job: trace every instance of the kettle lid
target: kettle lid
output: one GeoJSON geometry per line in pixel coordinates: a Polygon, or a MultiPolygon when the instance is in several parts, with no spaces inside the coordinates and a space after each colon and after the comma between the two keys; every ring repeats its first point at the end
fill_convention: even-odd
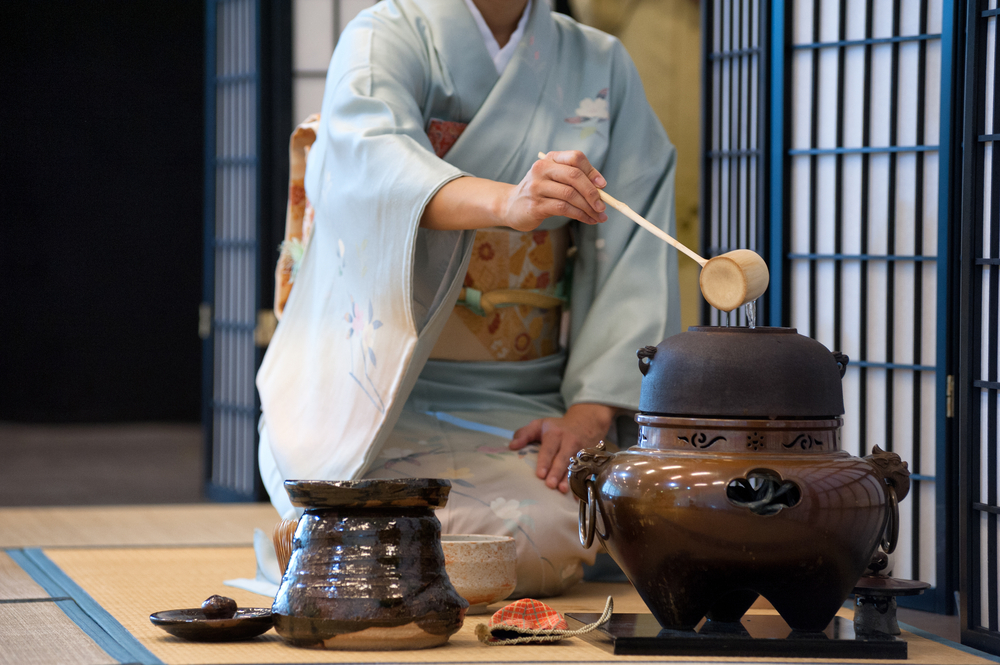
{"type": "Polygon", "coordinates": [[[836,417],[844,413],[841,378],[847,362],[847,356],[831,353],[822,343],[797,333],[795,328],[765,327],[691,327],[686,331],[668,338],[655,347],[646,347],[638,352],[640,369],[643,373],[639,410],[644,413],[659,415],[775,419],[836,417]]]}

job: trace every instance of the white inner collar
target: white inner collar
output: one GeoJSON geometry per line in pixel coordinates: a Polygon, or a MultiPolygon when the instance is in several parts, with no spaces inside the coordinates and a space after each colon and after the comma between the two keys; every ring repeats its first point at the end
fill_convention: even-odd
{"type": "Polygon", "coordinates": [[[506,45],[501,49],[496,39],[472,0],[464,0],[473,16],[483,38],[488,52],[494,64],[498,74],[502,74],[507,65],[510,61],[523,35],[532,8],[533,0],[528,1],[515,30],[506,45]]]}

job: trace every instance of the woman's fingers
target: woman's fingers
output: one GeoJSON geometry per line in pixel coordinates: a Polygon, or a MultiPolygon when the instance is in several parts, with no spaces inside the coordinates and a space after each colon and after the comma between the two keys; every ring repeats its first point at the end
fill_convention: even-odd
{"type": "Polygon", "coordinates": [[[526,445],[540,441],[543,421],[542,419],[536,419],[515,431],[514,436],[508,447],[512,450],[518,450],[525,447],[526,445]]]}
{"type": "Polygon", "coordinates": [[[542,440],[536,470],[536,475],[543,480],[550,489],[558,489],[565,494],[569,489],[567,476],[570,459],[580,449],[581,445],[577,437],[571,432],[559,427],[543,428],[542,440]]]}
{"type": "Polygon", "coordinates": [[[545,154],[545,158],[560,164],[574,167],[584,173],[596,187],[603,188],[607,185],[606,181],[596,168],[592,166],[582,151],[571,150],[573,151],[551,151],[545,154]]]}
{"type": "Polygon", "coordinates": [[[555,190],[555,198],[560,198],[585,212],[589,217],[598,221],[605,221],[608,217],[603,214],[606,207],[594,182],[604,182],[603,178],[589,163],[584,155],[578,151],[568,151],[548,154],[557,157],[537,161],[531,170],[540,172],[542,182],[547,181],[564,185],[566,190],[555,190]]]}
{"type": "Polygon", "coordinates": [[[592,206],[577,189],[567,183],[551,179],[538,179],[531,184],[531,193],[539,202],[539,207],[544,210],[545,216],[566,216],[584,223],[595,224],[605,221],[608,216],[602,212],[594,210],[592,206]]]}
{"type": "Polygon", "coordinates": [[[498,217],[503,220],[505,225],[520,231],[532,231],[547,217],[564,216],[589,224],[598,224],[606,220],[605,205],[594,182],[603,182],[603,178],[580,151],[550,152],[551,158],[537,160],[519,184],[513,187],[499,202],[498,217]]]}
{"type": "Polygon", "coordinates": [[[536,467],[536,475],[545,482],[548,487],[558,489],[564,493],[568,492],[568,481],[566,480],[569,458],[576,450],[569,450],[572,446],[567,447],[568,440],[574,438],[557,426],[546,426],[546,419],[537,419],[515,431],[514,436],[508,447],[512,450],[518,450],[532,443],[540,443],[536,467]]]}
{"type": "Polygon", "coordinates": [[[571,406],[563,417],[553,417],[534,420],[516,431],[509,447],[515,451],[530,443],[540,442],[536,466],[536,476],[544,481],[548,487],[567,493],[570,489],[567,475],[570,459],[585,447],[596,445],[612,423],[615,412],[614,407],[593,403],[579,403],[571,406]]]}
{"type": "Polygon", "coordinates": [[[572,456],[578,452],[580,445],[571,437],[564,432],[560,447],[553,459],[545,480],[546,485],[550,488],[559,490],[565,494],[569,488],[568,481],[568,469],[572,456]]]}
{"type": "Polygon", "coordinates": [[[545,481],[548,486],[553,488],[557,485],[551,482],[552,469],[557,465],[554,464],[560,452],[562,441],[565,433],[560,427],[542,427],[541,444],[536,465],[536,476],[545,481]]]}
{"type": "Polygon", "coordinates": [[[558,427],[546,426],[546,421],[552,419],[537,419],[515,431],[513,439],[509,445],[510,450],[518,450],[531,443],[540,443],[536,465],[536,474],[538,478],[546,480],[548,485],[553,488],[557,485],[549,482],[550,471],[554,468],[553,462],[559,456],[563,434],[562,430],[558,427]]]}

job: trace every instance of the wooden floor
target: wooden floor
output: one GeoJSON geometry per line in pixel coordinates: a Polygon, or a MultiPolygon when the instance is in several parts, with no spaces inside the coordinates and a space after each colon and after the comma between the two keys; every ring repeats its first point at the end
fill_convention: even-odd
{"type": "Polygon", "coordinates": [[[0,506],[112,505],[193,503],[203,501],[203,479],[204,460],[201,425],[195,424],[38,425],[30,425],[0,422],[0,506]]]}
{"type": "MultiPolygon", "coordinates": [[[[0,547],[70,546],[84,544],[87,536],[79,529],[98,514],[124,520],[121,532],[129,535],[128,542],[99,544],[152,545],[165,534],[146,534],[143,515],[123,507],[140,504],[191,504],[203,501],[203,459],[201,426],[197,424],[54,425],[26,425],[0,422],[0,507],[75,506],[71,511],[41,511],[52,519],[61,514],[66,521],[44,538],[29,534],[24,525],[13,531],[9,516],[30,514],[22,511],[2,511],[7,517],[0,532],[0,547]],[[123,506],[120,511],[87,510],[84,506],[123,506]]],[[[263,504],[257,509],[245,507],[230,516],[225,534],[200,532],[197,525],[174,524],[186,544],[249,545],[253,526],[270,527],[272,510],[263,504]]],[[[959,642],[958,616],[946,616],[899,608],[900,621],[952,641],[959,642]]],[[[226,507],[207,504],[196,508],[218,525],[226,507]]],[[[165,505],[155,508],[156,519],[170,525],[175,509],[165,505]]]]}

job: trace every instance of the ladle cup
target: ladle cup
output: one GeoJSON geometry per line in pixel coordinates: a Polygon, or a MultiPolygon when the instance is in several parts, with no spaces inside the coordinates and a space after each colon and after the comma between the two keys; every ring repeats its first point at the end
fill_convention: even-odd
{"type": "Polygon", "coordinates": [[[763,294],[769,284],[769,273],[766,263],[756,252],[746,249],[737,249],[709,259],[705,259],[635,212],[630,207],[600,189],[600,196],[604,201],[641,226],[696,261],[702,268],[699,279],[700,289],[706,301],[712,306],[727,313],[753,301],[763,294]]]}
{"type": "MultiPolygon", "coordinates": [[[[722,311],[729,312],[756,300],[763,294],[769,284],[769,272],[763,258],[751,250],[741,249],[731,251],[710,259],[705,259],[641,216],[628,206],[602,190],[598,190],[601,197],[605,202],[647,230],[688,256],[702,267],[699,280],[700,288],[704,298],[712,306],[722,311]]],[[[539,152],[538,159],[546,159],[546,154],[539,152]]]]}

